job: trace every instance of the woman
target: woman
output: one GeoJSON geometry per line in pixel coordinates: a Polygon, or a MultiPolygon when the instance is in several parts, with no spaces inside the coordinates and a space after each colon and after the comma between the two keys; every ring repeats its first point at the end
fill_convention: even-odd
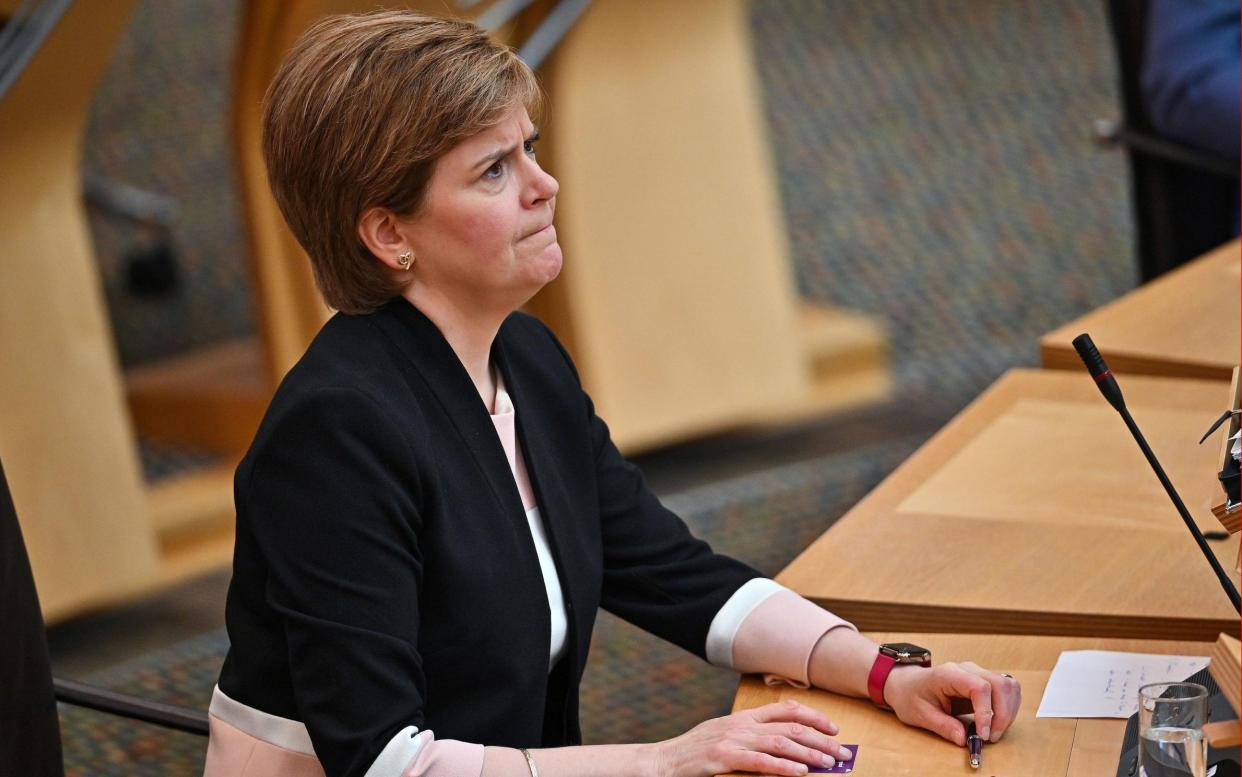
{"type": "Polygon", "coordinates": [[[876,699],[903,719],[961,744],[964,727],[945,713],[953,698],[969,698],[984,736],[998,739],[1016,715],[1020,690],[1012,679],[970,665],[902,666],[846,623],[690,536],[681,520],[663,508],[612,444],[565,352],[545,325],[515,310],[560,272],[562,257],[552,220],[558,187],[535,160],[537,85],[526,65],[471,24],[388,12],[325,18],[300,39],[280,69],[265,100],[263,149],[274,194],[294,234],[310,255],[319,289],[338,311],[283,382],[236,477],[237,542],[226,616],[232,645],[212,701],[208,775],[641,775],[688,777],[740,769],[792,775],[846,756],[827,717],[800,705],[774,705],[709,721],[666,743],[580,747],[576,699],[596,611],[600,606],[721,666],[876,699]]]}

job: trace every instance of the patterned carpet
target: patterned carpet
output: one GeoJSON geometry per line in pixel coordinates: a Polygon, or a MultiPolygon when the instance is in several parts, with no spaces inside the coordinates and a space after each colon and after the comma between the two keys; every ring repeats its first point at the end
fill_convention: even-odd
{"type": "MultiPolygon", "coordinates": [[[[1038,334],[1131,288],[1135,278],[1122,158],[1089,144],[1091,121],[1116,114],[1112,56],[1099,3],[1079,0],[755,0],[750,7],[755,49],[798,283],[805,297],[863,309],[887,321],[901,400],[945,418],[1009,366],[1035,364],[1038,334]]],[[[230,48],[222,45],[236,19],[236,0],[144,0],[106,79],[84,155],[85,169],[176,197],[183,209],[173,234],[188,295],[165,301],[137,300],[125,293],[123,254],[147,237],[95,216],[96,239],[121,353],[126,363],[141,362],[194,344],[250,331],[250,315],[223,126],[230,48]]],[[[668,496],[666,501],[717,548],[774,573],[893,468],[921,439],[902,432],[897,411],[866,441],[846,451],[788,462],[668,496]]],[[[649,741],[669,737],[727,709],[736,677],[713,669],[605,614],[598,624],[583,691],[583,728],[589,742],[649,741]]],[[[62,716],[69,775],[197,775],[201,766],[203,741],[110,722],[93,713],[67,709],[62,716]]],[[[198,707],[205,705],[225,647],[223,634],[212,634],[145,656],[91,678],[101,684],[198,707]]],[[[177,466],[175,452],[145,451],[149,472],[177,466]]]]}
{"type": "Polygon", "coordinates": [[[939,398],[959,407],[1011,366],[1037,364],[1037,336],[1130,289],[1136,283],[1123,157],[1091,145],[1092,120],[1116,115],[1115,70],[1101,2],[1077,0],[869,0],[865,3],[784,0],[752,4],[756,51],[796,272],[803,295],[875,313],[888,323],[898,386],[906,396],[939,398]]]}
{"type": "MultiPolygon", "coordinates": [[[[134,723],[80,708],[60,705],[61,728],[66,777],[201,777],[206,742],[203,738],[146,724],[134,723]]],[[[107,671],[84,679],[94,684],[135,694],[146,698],[205,710],[228,644],[226,635],[221,630],[137,658],[107,671]]]]}

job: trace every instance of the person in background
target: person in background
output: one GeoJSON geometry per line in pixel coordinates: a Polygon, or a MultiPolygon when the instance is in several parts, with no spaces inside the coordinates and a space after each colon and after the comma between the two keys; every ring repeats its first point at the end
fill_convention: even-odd
{"type": "Polygon", "coordinates": [[[299,38],[265,96],[262,145],[272,190],[283,215],[311,260],[319,290],[337,311],[278,389],[235,479],[238,534],[225,615],[231,644],[211,703],[207,777],[480,775],[702,777],[736,769],[793,776],[849,756],[828,717],[798,703],[775,704],[704,722],[680,736],[658,743],[581,746],[577,692],[600,606],[719,666],[877,701],[905,721],[963,745],[964,725],[949,713],[956,699],[972,709],[982,736],[996,742],[1013,722],[1021,701],[1018,681],[970,663],[935,665],[917,646],[880,647],[842,620],[693,537],[614,447],[565,350],[543,323],[516,310],[559,274],[563,259],[553,219],[559,187],[537,162],[539,87],[526,64],[471,23],[390,12],[324,18],[299,38]]]}
{"type": "Polygon", "coordinates": [[[1147,37],[1141,82],[1148,116],[1156,130],[1167,137],[1237,162],[1239,158],[1240,119],[1240,7],[1236,0],[1150,0],[1147,21],[1147,37]]]}

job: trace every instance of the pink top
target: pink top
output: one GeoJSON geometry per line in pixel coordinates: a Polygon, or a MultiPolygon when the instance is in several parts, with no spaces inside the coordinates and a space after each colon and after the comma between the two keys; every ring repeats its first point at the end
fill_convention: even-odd
{"type": "MultiPolygon", "coordinates": [[[[800,687],[809,687],[809,660],[816,643],[830,629],[853,626],[767,578],[746,582],[717,613],[707,637],[706,653],[709,662],[745,673],[764,673],[768,684],[786,683],[800,687]]],[[[325,777],[303,723],[262,712],[229,698],[217,686],[209,710],[210,738],[203,777],[325,777]]],[[[484,745],[453,740],[435,740],[433,732],[409,726],[391,739],[364,777],[480,777],[483,765],[484,745]]],[[[508,459],[530,526],[547,588],[552,621],[550,667],[564,650],[567,622],[562,594],[515,430],[515,409],[502,384],[498,384],[493,423],[508,459]]]]}

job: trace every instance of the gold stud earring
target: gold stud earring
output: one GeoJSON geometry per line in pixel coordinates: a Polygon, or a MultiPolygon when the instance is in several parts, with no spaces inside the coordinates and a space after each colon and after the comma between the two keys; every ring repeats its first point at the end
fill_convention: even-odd
{"type": "Polygon", "coordinates": [[[399,255],[397,261],[399,265],[403,270],[407,270],[410,268],[412,259],[412,252],[407,250],[399,255]]]}

